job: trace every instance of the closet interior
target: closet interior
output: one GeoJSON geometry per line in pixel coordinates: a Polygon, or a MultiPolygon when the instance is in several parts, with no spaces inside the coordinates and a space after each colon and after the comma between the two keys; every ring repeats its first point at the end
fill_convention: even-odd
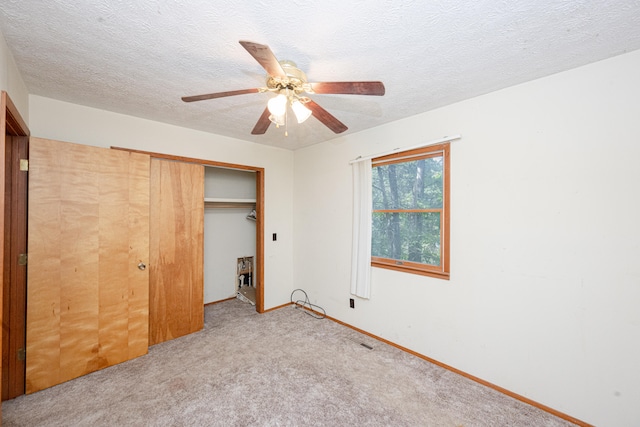
{"type": "Polygon", "coordinates": [[[256,302],[255,290],[257,285],[255,271],[257,261],[256,254],[256,172],[213,166],[205,166],[204,241],[204,303],[207,304],[235,297],[254,306],[256,302]]]}

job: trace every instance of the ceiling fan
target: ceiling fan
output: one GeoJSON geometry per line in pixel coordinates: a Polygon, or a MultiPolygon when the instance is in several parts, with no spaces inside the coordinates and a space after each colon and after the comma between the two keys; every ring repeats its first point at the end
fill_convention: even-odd
{"type": "Polygon", "coordinates": [[[191,102],[245,94],[253,93],[272,92],[278,94],[269,100],[267,106],[257,122],[251,133],[255,135],[264,134],[272,122],[278,127],[286,124],[287,107],[290,106],[298,122],[302,124],[311,114],[335,133],[340,133],[349,129],[342,122],[304,94],[348,94],[381,96],[385,94],[385,88],[383,83],[379,81],[329,82],[308,83],[305,73],[298,68],[294,62],[284,60],[279,62],[268,46],[248,41],[238,42],[248,51],[267,72],[266,87],[237,90],[182,97],[183,102],[191,102]]]}

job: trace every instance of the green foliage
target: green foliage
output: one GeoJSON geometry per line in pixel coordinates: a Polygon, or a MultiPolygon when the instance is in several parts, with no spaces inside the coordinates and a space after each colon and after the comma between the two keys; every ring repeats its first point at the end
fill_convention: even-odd
{"type": "Polygon", "coordinates": [[[401,212],[408,209],[441,209],[443,205],[443,157],[435,157],[382,166],[373,167],[373,187],[372,198],[374,210],[399,210],[399,212],[374,212],[372,223],[372,255],[392,259],[435,265],[440,265],[441,259],[440,237],[441,231],[441,212],[401,212]]]}

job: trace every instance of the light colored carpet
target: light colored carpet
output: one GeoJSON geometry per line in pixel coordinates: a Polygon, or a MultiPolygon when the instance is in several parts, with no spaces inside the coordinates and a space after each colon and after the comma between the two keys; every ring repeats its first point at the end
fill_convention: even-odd
{"type": "Polygon", "coordinates": [[[572,424],[331,321],[314,319],[298,309],[287,307],[259,315],[252,306],[235,299],[206,307],[204,331],[151,347],[148,355],[68,382],[37,393],[3,402],[3,426],[356,426],[568,426],[572,424]],[[372,346],[371,350],[363,347],[360,342],[372,346]]]}

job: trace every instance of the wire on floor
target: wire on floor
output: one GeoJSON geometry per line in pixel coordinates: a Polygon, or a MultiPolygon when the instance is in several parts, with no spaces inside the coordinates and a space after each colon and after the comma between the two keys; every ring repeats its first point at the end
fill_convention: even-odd
{"type": "Polygon", "coordinates": [[[324,309],[317,305],[311,303],[306,292],[301,289],[297,289],[292,292],[290,300],[294,308],[299,309],[303,309],[304,313],[316,319],[323,319],[326,317],[326,313],[324,309]],[[294,294],[299,293],[304,294],[304,300],[298,299],[294,301],[294,294]]]}

